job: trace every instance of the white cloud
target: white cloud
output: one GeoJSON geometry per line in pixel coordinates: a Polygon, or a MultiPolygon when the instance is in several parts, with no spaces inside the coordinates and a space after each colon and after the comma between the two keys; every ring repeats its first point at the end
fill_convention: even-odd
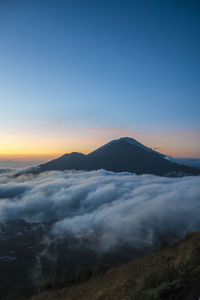
{"type": "Polygon", "coordinates": [[[165,158],[170,161],[174,163],[176,163],[182,165],[193,167],[200,168],[200,158],[175,158],[170,156],[166,156],[165,158]]]}
{"type": "Polygon", "coordinates": [[[56,171],[38,174],[34,175],[30,174],[14,177],[12,172],[8,172],[0,177],[1,186],[0,191],[0,221],[18,218],[23,218],[31,222],[51,220],[56,220],[52,233],[56,236],[62,237],[69,234],[79,238],[95,240],[97,245],[104,249],[108,249],[114,246],[119,242],[124,242],[134,246],[152,245],[156,236],[163,236],[175,234],[181,236],[188,232],[200,229],[200,176],[192,177],[174,178],[160,177],[152,175],[138,175],[127,173],[116,173],[101,170],[86,172],[60,172],[56,171]]]}

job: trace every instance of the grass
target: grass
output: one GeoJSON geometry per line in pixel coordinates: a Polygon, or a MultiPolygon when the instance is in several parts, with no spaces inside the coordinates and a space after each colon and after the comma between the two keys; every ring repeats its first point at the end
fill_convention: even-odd
{"type": "Polygon", "coordinates": [[[39,293],[30,298],[33,300],[89,300],[123,300],[174,300],[194,300],[199,299],[200,293],[200,233],[192,233],[187,235],[184,239],[171,246],[167,246],[163,249],[159,249],[151,254],[135,260],[127,264],[109,270],[105,270],[101,272],[97,272],[95,276],[92,272],[88,271],[85,273],[90,276],[80,275],[76,279],[65,281],[65,275],[67,279],[70,274],[66,274],[59,280],[57,285],[43,287],[39,293]]]}

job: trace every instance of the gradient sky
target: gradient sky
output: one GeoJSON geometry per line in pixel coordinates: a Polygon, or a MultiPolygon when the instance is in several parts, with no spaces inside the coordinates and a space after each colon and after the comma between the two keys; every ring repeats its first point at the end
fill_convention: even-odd
{"type": "Polygon", "coordinates": [[[0,0],[0,159],[20,159],[51,158],[66,152],[79,151],[86,153],[112,139],[127,136],[135,138],[146,145],[166,154],[181,157],[200,157],[200,41],[199,37],[200,27],[200,2],[194,0],[166,1],[90,0],[62,0],[0,0]]]}

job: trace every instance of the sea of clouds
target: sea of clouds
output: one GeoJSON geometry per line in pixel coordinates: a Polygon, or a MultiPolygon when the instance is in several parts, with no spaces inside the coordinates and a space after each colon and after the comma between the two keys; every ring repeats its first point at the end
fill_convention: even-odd
{"type": "Polygon", "coordinates": [[[182,165],[198,168],[200,168],[200,158],[180,158],[176,157],[166,156],[165,158],[174,163],[176,163],[182,165]]]}
{"type": "Polygon", "coordinates": [[[80,239],[98,240],[98,247],[105,251],[113,247],[118,243],[127,243],[133,246],[152,245],[156,236],[171,236],[182,237],[188,232],[200,230],[200,176],[192,176],[177,178],[160,177],[152,175],[138,175],[127,173],[115,173],[103,170],[85,172],[81,171],[67,171],[63,172],[57,171],[46,172],[37,174],[38,169],[33,167],[34,174],[28,174],[27,170],[18,172],[18,177],[13,169],[1,169],[0,174],[0,223],[16,219],[24,219],[30,222],[41,222],[51,220],[55,221],[51,232],[52,236],[61,238],[70,235],[80,239]]]}

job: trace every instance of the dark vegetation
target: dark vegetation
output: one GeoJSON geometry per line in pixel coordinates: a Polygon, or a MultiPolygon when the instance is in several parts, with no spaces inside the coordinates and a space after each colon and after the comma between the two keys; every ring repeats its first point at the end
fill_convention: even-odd
{"type": "Polygon", "coordinates": [[[40,292],[47,290],[61,289],[62,288],[80,284],[85,282],[91,279],[95,279],[99,276],[106,273],[109,268],[108,266],[101,265],[97,265],[95,266],[90,268],[86,266],[78,269],[65,269],[59,277],[54,277],[51,279],[43,283],[40,288],[40,292]]]}
{"type": "Polygon", "coordinates": [[[22,299],[40,300],[45,299],[70,299],[126,299],[132,300],[185,299],[192,300],[199,299],[200,293],[200,233],[190,233],[182,240],[174,244],[168,244],[169,237],[165,239],[158,238],[157,248],[150,255],[146,248],[139,252],[125,245],[116,247],[115,251],[99,255],[89,247],[88,241],[82,242],[68,239],[44,244],[46,234],[51,227],[52,223],[34,223],[30,224],[23,220],[19,220],[1,226],[0,271],[0,298],[5,300],[22,299]]]}
{"type": "Polygon", "coordinates": [[[96,300],[109,299],[146,300],[198,300],[200,295],[200,233],[192,233],[187,235],[184,239],[172,245],[162,245],[155,251],[151,254],[135,260],[124,265],[109,269],[103,267],[99,267],[95,269],[83,269],[77,272],[63,272],[62,276],[44,285],[36,295],[31,298],[31,300],[40,300],[45,299],[54,300],[59,299],[63,300],[70,299],[96,300]]]}
{"type": "Polygon", "coordinates": [[[119,245],[106,253],[98,252],[96,240],[79,239],[69,234],[65,238],[59,239],[52,238],[50,232],[53,225],[54,221],[38,223],[29,223],[23,219],[9,221],[0,225],[0,299],[25,299],[39,289],[42,290],[47,288],[55,289],[82,283],[103,273],[108,269],[108,265],[111,267],[122,264],[132,260],[137,257],[145,254],[152,249],[148,249],[137,250],[125,244],[119,245]]]}

